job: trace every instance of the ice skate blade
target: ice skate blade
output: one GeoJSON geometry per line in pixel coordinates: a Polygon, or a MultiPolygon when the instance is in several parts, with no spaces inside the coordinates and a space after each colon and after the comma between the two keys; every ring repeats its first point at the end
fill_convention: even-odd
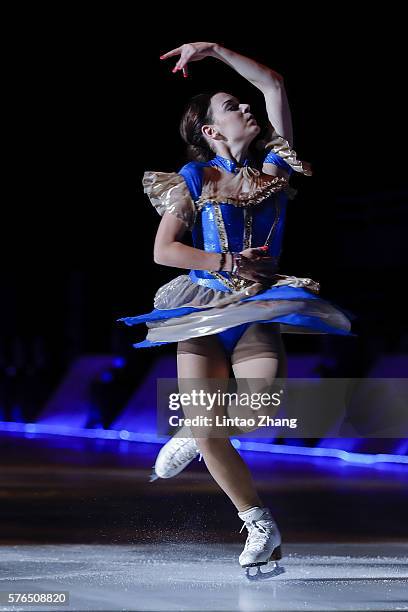
{"type": "Polygon", "coordinates": [[[255,567],[244,567],[245,575],[247,580],[256,582],[270,579],[284,573],[284,569],[279,566],[277,561],[273,561],[272,564],[265,564],[259,565],[255,567]],[[261,569],[263,566],[265,569],[263,572],[261,569]],[[250,573],[255,571],[255,573],[250,573]]]}
{"type": "Polygon", "coordinates": [[[241,566],[243,568],[256,567],[268,564],[270,560],[271,561],[277,561],[281,559],[282,558],[282,554],[281,545],[280,545],[274,549],[269,558],[265,561],[256,562],[248,564],[245,564],[241,566]]]}

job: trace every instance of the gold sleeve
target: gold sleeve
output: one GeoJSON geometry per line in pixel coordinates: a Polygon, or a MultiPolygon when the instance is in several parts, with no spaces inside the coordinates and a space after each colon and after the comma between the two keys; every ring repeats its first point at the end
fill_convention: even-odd
{"type": "Polygon", "coordinates": [[[296,152],[292,149],[288,141],[278,134],[275,129],[269,133],[265,147],[265,154],[271,150],[278,155],[296,171],[296,172],[301,173],[307,176],[312,176],[313,172],[311,164],[305,161],[298,160],[296,152]]]}
{"type": "Polygon", "coordinates": [[[162,216],[166,210],[184,222],[190,232],[193,227],[196,219],[196,208],[188,187],[183,176],[175,172],[146,171],[143,176],[142,180],[144,191],[148,196],[151,203],[160,215],[162,216]]]}

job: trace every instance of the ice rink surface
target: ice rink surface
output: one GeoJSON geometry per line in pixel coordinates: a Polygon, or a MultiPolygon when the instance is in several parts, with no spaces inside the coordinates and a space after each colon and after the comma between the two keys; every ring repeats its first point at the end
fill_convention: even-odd
{"type": "MultiPolygon", "coordinates": [[[[318,543],[282,544],[283,556],[276,568],[271,563],[261,568],[261,574],[248,577],[238,563],[238,557],[244,545],[232,543],[184,543],[168,541],[160,545],[156,542],[130,545],[115,544],[5,545],[1,546],[1,591],[20,592],[69,591],[69,606],[0,605],[0,610],[49,610],[176,611],[234,610],[248,612],[275,610],[281,612],[304,610],[312,611],[346,610],[356,612],[362,610],[408,610],[408,544],[388,543],[318,543]]],[[[252,567],[249,574],[257,574],[252,567]]]]}

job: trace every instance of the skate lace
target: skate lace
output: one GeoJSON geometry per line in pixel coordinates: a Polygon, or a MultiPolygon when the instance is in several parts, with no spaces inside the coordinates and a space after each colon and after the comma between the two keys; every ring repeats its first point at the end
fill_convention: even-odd
{"type": "Polygon", "coordinates": [[[266,524],[258,521],[254,520],[250,522],[244,522],[241,528],[240,534],[245,526],[246,526],[248,530],[248,536],[245,545],[244,550],[248,549],[257,550],[261,550],[268,539],[272,532],[274,527],[274,523],[266,524]]]}
{"type": "MultiPolygon", "coordinates": [[[[177,450],[177,451],[172,458],[172,463],[174,466],[178,466],[182,464],[187,460],[191,459],[195,455],[197,454],[197,448],[195,442],[192,438],[179,438],[174,440],[173,450],[177,450]]],[[[202,455],[200,451],[200,456],[199,461],[201,461],[202,455]]]]}

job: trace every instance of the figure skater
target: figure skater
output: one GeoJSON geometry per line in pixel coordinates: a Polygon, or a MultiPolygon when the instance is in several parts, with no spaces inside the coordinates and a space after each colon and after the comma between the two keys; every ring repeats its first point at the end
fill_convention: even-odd
{"type": "MultiPolygon", "coordinates": [[[[188,390],[191,379],[202,379],[208,391],[212,380],[228,382],[231,368],[236,379],[245,380],[252,393],[264,391],[278,378],[286,378],[286,357],[281,332],[352,334],[349,313],[319,296],[319,283],[309,278],[299,278],[278,273],[287,203],[298,193],[288,182],[293,171],[311,177],[313,168],[307,162],[298,160],[294,150],[291,115],[282,75],[268,67],[215,43],[197,42],[182,45],[162,55],[161,60],[180,56],[172,72],[189,76],[189,63],[209,57],[221,60],[261,91],[265,101],[268,123],[264,134],[248,103],[230,93],[218,90],[195,95],[184,108],[179,131],[187,146],[188,162],[177,172],[145,171],[143,178],[144,191],[161,217],[154,244],[154,263],[190,270],[157,289],[152,313],[118,319],[128,325],[145,323],[149,330],[145,340],[133,345],[137,349],[176,342],[179,392],[188,390]],[[186,231],[192,231],[193,248],[181,242],[186,231]]],[[[162,448],[157,457],[152,478],[169,478],[179,473],[198,455],[203,458],[210,474],[234,504],[248,534],[239,562],[242,567],[259,566],[281,558],[281,536],[275,519],[258,494],[246,463],[231,442],[229,437],[252,429],[232,426],[222,438],[209,427],[182,427],[162,448]]],[[[229,408],[221,405],[213,407],[213,415],[231,415],[229,408]]],[[[187,418],[197,414],[186,406],[184,413],[187,418]]]]}

